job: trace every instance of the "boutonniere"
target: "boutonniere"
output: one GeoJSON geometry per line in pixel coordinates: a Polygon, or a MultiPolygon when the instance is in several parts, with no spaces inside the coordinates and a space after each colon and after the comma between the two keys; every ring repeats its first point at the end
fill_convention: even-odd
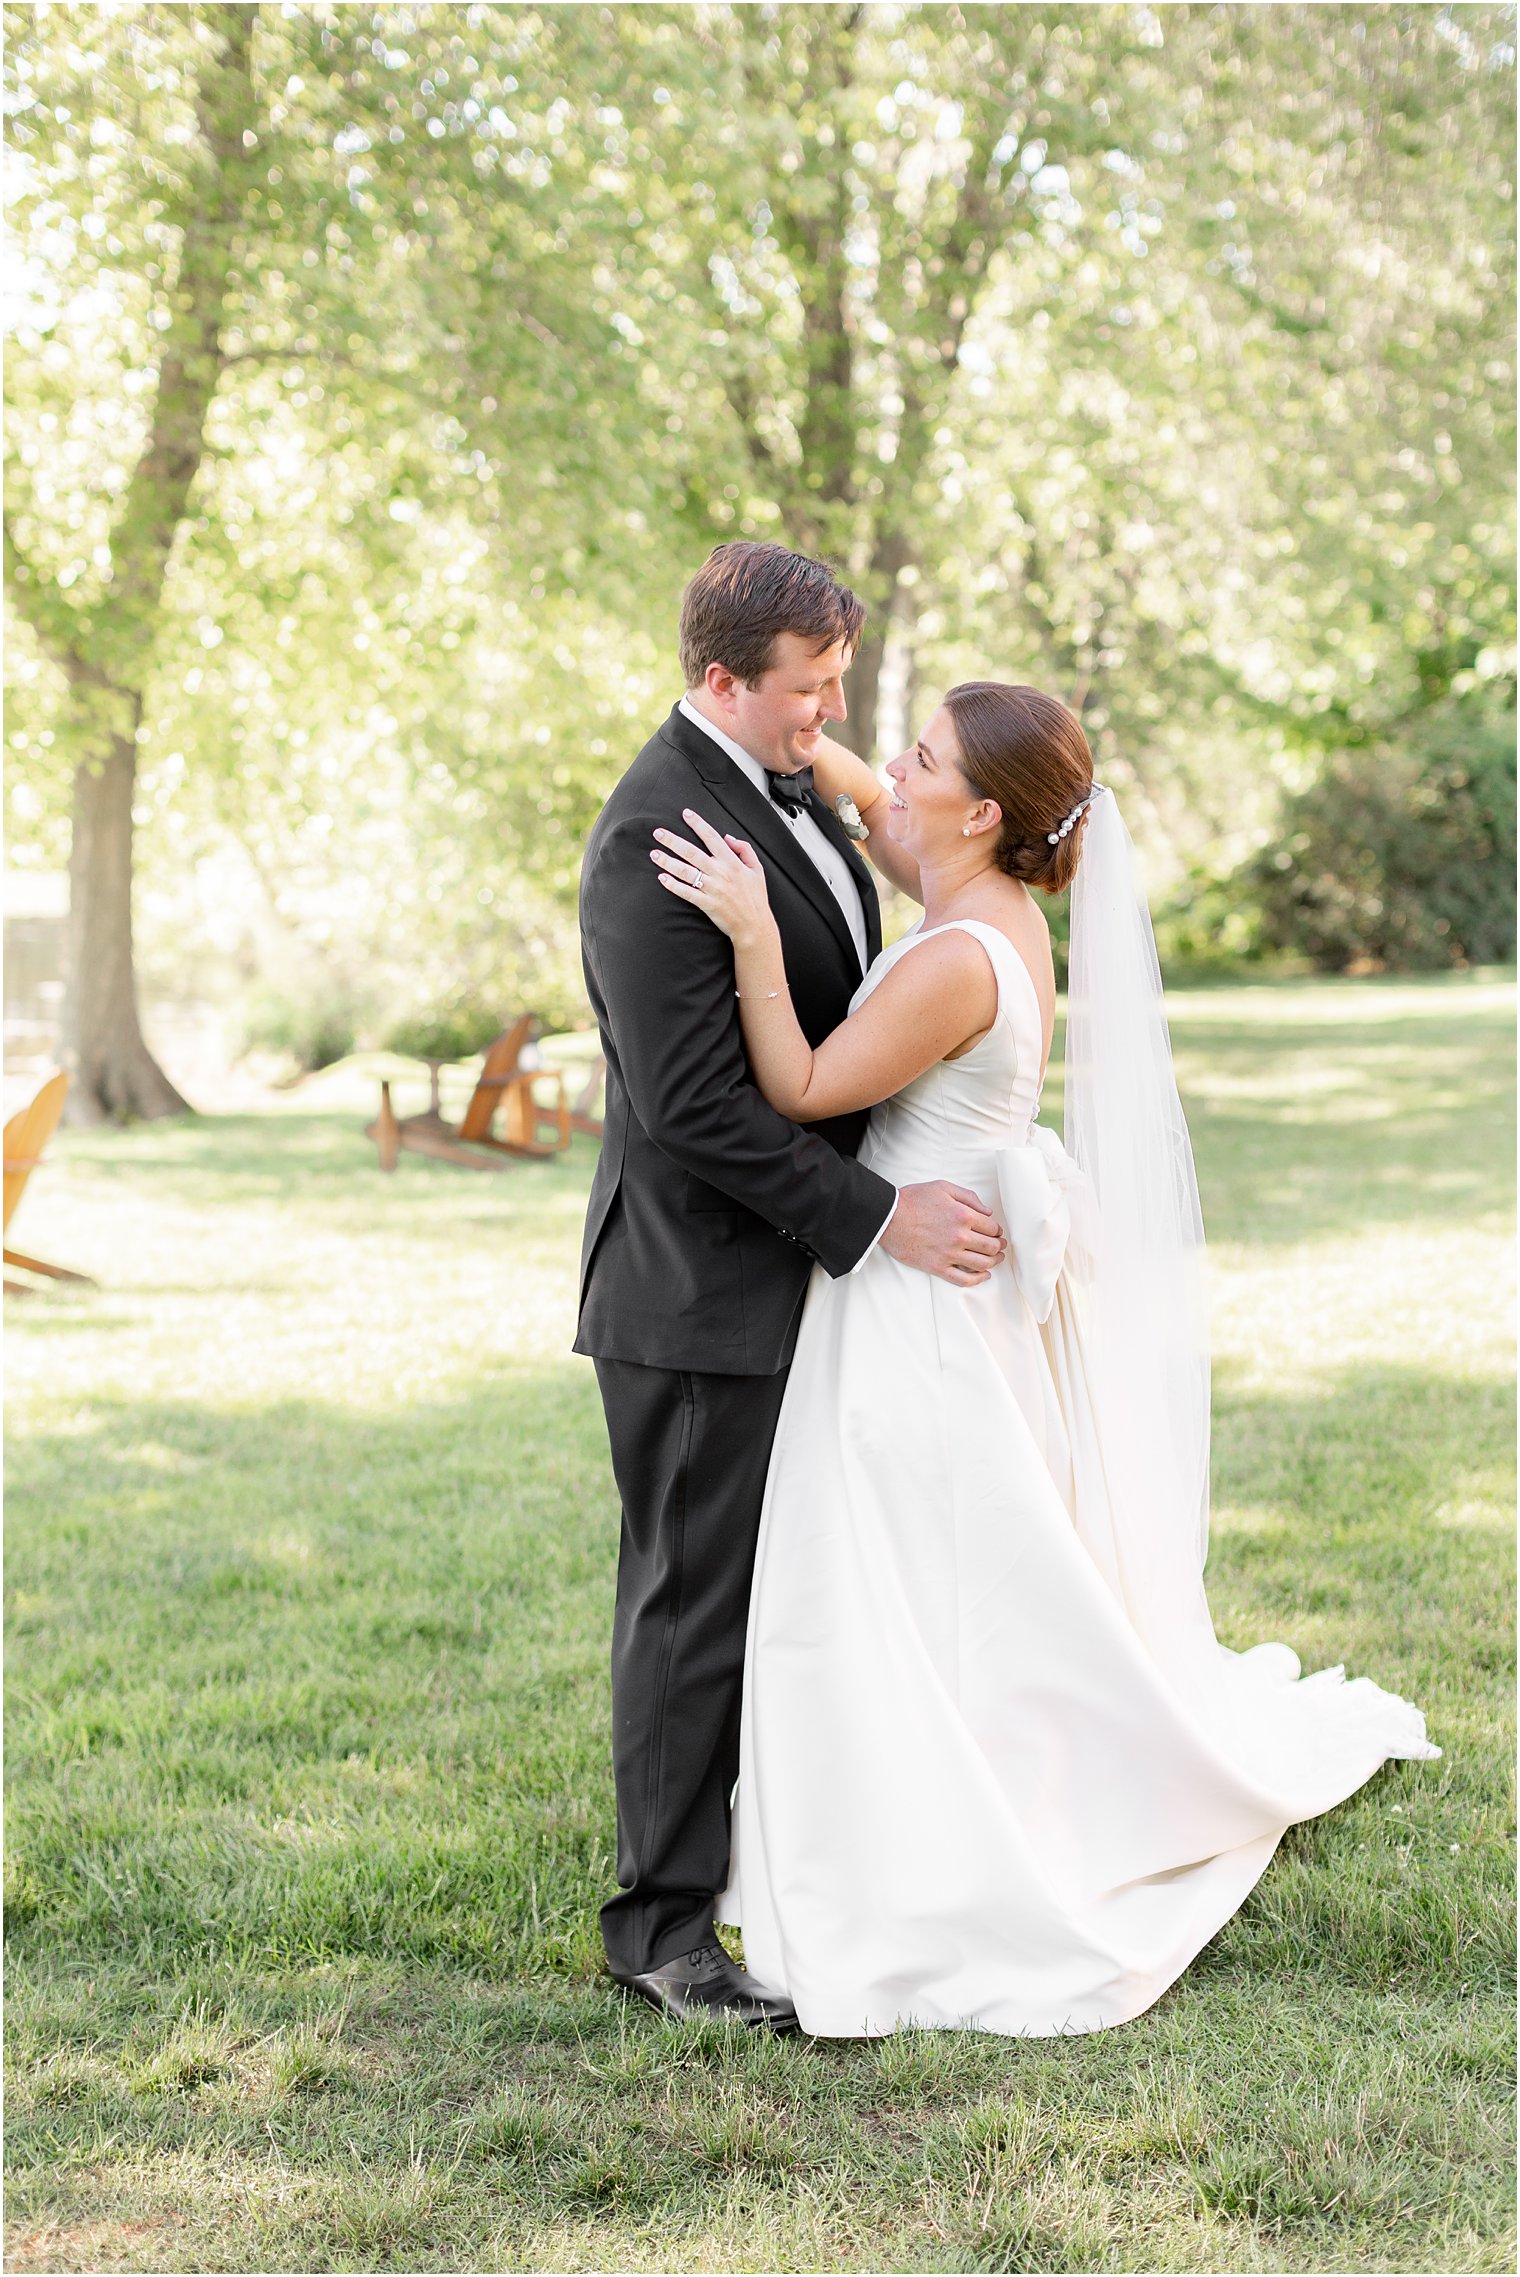
{"type": "Polygon", "coordinates": [[[863,822],[855,801],[846,793],[841,793],[834,799],[834,808],[841,825],[852,841],[861,842],[868,840],[870,832],[863,822]]]}

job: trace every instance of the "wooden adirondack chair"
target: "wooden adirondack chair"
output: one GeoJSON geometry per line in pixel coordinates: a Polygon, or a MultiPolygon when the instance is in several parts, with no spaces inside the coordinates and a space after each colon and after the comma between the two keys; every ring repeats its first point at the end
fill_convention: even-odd
{"type": "MultiPolygon", "coordinates": [[[[59,1122],[70,1080],[63,1072],[46,1081],[28,1105],[4,1123],[3,1220],[6,1232],[29,1178],[59,1122]]],[[[6,1247],[3,1252],[5,1266],[12,1266],[52,1279],[95,1285],[88,1275],[41,1261],[6,1247]]],[[[32,1293],[33,1284],[5,1278],[4,1288],[13,1293],[32,1293]]]]}
{"type": "Polygon", "coordinates": [[[382,1081],[380,1110],[365,1134],[375,1140],[381,1170],[394,1171],[402,1151],[411,1150],[474,1169],[504,1170],[516,1159],[539,1159],[562,1151],[570,1145],[572,1117],[559,1071],[521,1065],[524,1054],[542,1030],[538,1017],[527,1013],[489,1045],[477,1084],[458,1126],[449,1123],[438,1108],[436,1071],[429,1108],[414,1115],[398,1119],[392,1106],[389,1081],[382,1081]],[[538,1099],[534,1086],[548,1079],[556,1083],[557,1099],[547,1106],[538,1099]],[[494,1134],[498,1112],[502,1120],[502,1136],[494,1134]],[[547,1128],[554,1135],[546,1141],[542,1134],[547,1128]]]}

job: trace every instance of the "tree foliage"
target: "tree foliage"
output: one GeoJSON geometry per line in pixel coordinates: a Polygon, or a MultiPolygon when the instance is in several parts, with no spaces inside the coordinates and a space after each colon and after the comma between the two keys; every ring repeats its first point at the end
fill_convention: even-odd
{"type": "Polygon", "coordinates": [[[1261,946],[1306,954],[1322,969],[1336,971],[1353,964],[1413,970],[1513,961],[1516,949],[1516,751],[1514,714],[1453,701],[1429,711],[1398,741],[1335,756],[1318,781],[1286,801],[1278,838],[1247,865],[1243,883],[1260,910],[1261,946]]]}
{"type": "MultiPolygon", "coordinates": [[[[1037,680],[1074,701],[1164,880],[1231,877],[1336,756],[1404,746],[1426,709],[1502,699],[1512,671],[1512,15],[1501,7],[428,6],[14,8],[6,62],[20,303],[6,375],[13,835],[40,860],[74,843],[76,1020],[123,1024],[102,972],[131,973],[131,823],[156,888],[217,853],[261,911],[260,960],[348,1008],[361,1031],[529,1000],[564,1019],[578,1006],[571,916],[581,838],[601,798],[674,693],[673,623],[682,576],[724,535],[775,535],[836,557],[873,609],[852,692],[858,742],[870,751],[945,684],[974,672],[1037,680]],[[85,889],[108,839],[109,892],[85,889]]],[[[96,1093],[101,1112],[164,1104],[135,1048],[96,1093]]]]}
{"type": "MultiPolygon", "coordinates": [[[[366,782],[426,812],[442,768],[477,821],[490,823],[481,774],[532,776],[544,721],[520,716],[525,667],[500,638],[502,614],[559,599],[578,560],[595,557],[626,597],[638,566],[596,494],[630,397],[620,367],[596,375],[611,335],[590,283],[608,222],[581,113],[594,109],[595,22],[573,9],[538,20],[498,12],[236,7],[17,10],[8,60],[29,290],[14,361],[7,584],[37,644],[24,665],[20,737],[55,811],[71,769],[74,924],[70,1051],[85,1112],[153,1111],[176,1103],[136,1038],[128,884],[137,771],[216,778],[219,811],[288,909],[305,845],[363,814],[366,782]],[[487,650],[478,675],[463,671],[467,645],[487,650]],[[481,697],[510,699],[488,722],[481,697]]],[[[492,903],[489,877],[467,884],[473,910],[492,903]]],[[[533,797],[530,811],[559,825],[554,798],[533,797]]]]}

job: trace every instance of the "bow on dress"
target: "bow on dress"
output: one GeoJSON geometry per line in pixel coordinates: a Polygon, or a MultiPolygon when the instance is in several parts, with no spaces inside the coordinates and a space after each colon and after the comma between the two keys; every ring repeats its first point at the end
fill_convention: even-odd
{"type": "Polygon", "coordinates": [[[1082,1277],[1090,1271],[1096,1227],[1096,1200],[1090,1182],[1051,1129],[1035,1124],[1026,1143],[1002,1149],[995,1158],[996,1180],[1008,1245],[1008,1258],[1018,1286],[1040,1324],[1049,1319],[1062,1270],[1069,1264],[1082,1277]]]}

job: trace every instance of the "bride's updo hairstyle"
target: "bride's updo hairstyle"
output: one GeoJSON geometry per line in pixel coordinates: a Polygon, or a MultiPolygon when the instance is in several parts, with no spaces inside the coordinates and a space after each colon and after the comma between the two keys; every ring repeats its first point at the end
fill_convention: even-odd
{"type": "Polygon", "coordinates": [[[1087,815],[1053,845],[1049,838],[1092,789],[1094,773],[1091,751],[1077,716],[1059,700],[1027,686],[978,681],[951,688],[944,699],[960,750],[960,770],[973,790],[997,803],[1003,817],[994,859],[1004,873],[1048,894],[1066,890],[1075,875],[1087,815]]]}

